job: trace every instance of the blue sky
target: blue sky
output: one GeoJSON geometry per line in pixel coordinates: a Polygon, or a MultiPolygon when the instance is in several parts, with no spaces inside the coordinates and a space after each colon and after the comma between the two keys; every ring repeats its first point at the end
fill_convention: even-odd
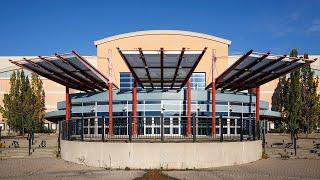
{"type": "Polygon", "coordinates": [[[293,48],[297,48],[299,53],[320,54],[320,0],[296,1],[283,1],[279,0],[269,1],[233,0],[228,1],[214,0],[203,1],[173,0],[154,1],[150,0],[113,1],[93,0],[51,0],[28,1],[18,0],[1,0],[0,5],[0,55],[48,55],[56,52],[61,53],[75,49],[83,55],[96,55],[96,49],[92,41],[112,35],[134,31],[156,29],[176,29],[206,33],[231,40],[230,54],[242,53],[252,49],[259,51],[270,51],[276,54],[286,54],[293,48]]]}

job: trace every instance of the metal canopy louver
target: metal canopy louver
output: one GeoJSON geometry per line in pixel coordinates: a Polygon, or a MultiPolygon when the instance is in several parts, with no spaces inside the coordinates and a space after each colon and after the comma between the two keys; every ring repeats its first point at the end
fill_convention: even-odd
{"type": "Polygon", "coordinates": [[[103,74],[94,67],[83,57],[74,51],[70,53],[64,54],[56,54],[53,56],[40,56],[36,58],[28,59],[24,58],[24,59],[18,61],[14,61],[10,60],[10,62],[16,65],[31,71],[37,74],[69,88],[75,89],[83,91],[103,91],[108,88],[107,83],[110,81],[103,74]]]}
{"type": "Polygon", "coordinates": [[[129,69],[135,78],[142,88],[151,89],[181,89],[186,83],[192,74],[205,52],[207,48],[205,48],[202,50],[187,50],[183,47],[182,50],[165,50],[162,48],[159,50],[142,50],[140,47],[136,50],[121,50],[118,48],[119,53],[127,65],[129,69]]]}
{"type": "MultiPolygon", "coordinates": [[[[263,53],[253,52],[253,50],[250,50],[240,58],[219,76],[216,80],[216,89],[226,90],[233,91],[240,91],[258,87],[264,84],[273,80],[289,73],[303,66],[311,63],[317,60],[315,59],[311,60],[302,58],[287,57],[286,55],[281,56],[273,55],[269,53],[263,53]]],[[[211,88],[211,84],[206,87],[211,88]]]]}

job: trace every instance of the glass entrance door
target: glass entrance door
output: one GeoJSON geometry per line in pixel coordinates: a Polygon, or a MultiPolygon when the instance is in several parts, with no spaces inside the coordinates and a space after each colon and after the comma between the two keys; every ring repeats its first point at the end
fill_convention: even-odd
{"type": "MultiPolygon", "coordinates": [[[[181,128],[180,117],[164,117],[163,120],[164,135],[166,136],[181,135],[181,128]]],[[[161,121],[160,117],[145,117],[144,120],[144,125],[145,123],[144,130],[144,134],[147,135],[160,135],[161,131],[161,121]]]]}
{"type": "Polygon", "coordinates": [[[164,117],[164,135],[174,136],[179,135],[181,135],[181,122],[180,124],[181,119],[180,117],[176,117],[172,116],[174,117],[164,117]]]}

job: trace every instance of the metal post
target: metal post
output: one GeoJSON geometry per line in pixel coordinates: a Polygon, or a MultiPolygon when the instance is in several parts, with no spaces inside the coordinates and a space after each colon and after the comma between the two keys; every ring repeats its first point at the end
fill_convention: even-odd
{"type": "Polygon", "coordinates": [[[240,141],[243,141],[243,119],[241,115],[240,120],[241,125],[240,130],[240,141]]]}
{"type": "Polygon", "coordinates": [[[31,143],[32,139],[31,136],[31,132],[28,132],[28,143],[29,141],[28,150],[28,154],[30,157],[31,153],[31,143]]]}
{"type": "Polygon", "coordinates": [[[163,113],[161,113],[160,120],[160,128],[161,138],[161,142],[164,142],[164,124],[163,120],[164,122],[163,113]]]}
{"type": "Polygon", "coordinates": [[[296,157],[297,154],[297,141],[296,143],[297,138],[297,134],[295,133],[297,133],[297,129],[295,129],[294,132],[294,136],[293,141],[294,139],[294,145],[293,143],[294,147],[294,153],[296,157]]]}
{"type": "Polygon", "coordinates": [[[71,126],[70,128],[71,125],[71,122],[67,121],[67,139],[70,140],[71,135],[71,131],[70,133],[71,130],[71,126]]]}
{"type": "Polygon", "coordinates": [[[58,148],[57,152],[58,150],[57,156],[60,157],[61,149],[61,144],[60,146],[61,138],[62,125],[62,121],[59,121],[58,124],[59,131],[58,132],[58,148]]]}
{"type": "Polygon", "coordinates": [[[84,118],[82,114],[81,121],[81,141],[84,141],[84,118]]]}
{"type": "Polygon", "coordinates": [[[137,116],[136,118],[137,114],[137,82],[138,81],[134,80],[134,85],[132,93],[132,111],[133,115],[132,113],[133,121],[133,127],[132,131],[133,135],[135,135],[136,137],[137,133],[137,116]]]}
{"type": "Polygon", "coordinates": [[[263,126],[262,133],[262,144],[263,150],[265,153],[265,135],[266,123],[265,122],[267,121],[263,121],[263,125],[262,128],[263,126]]]}
{"type": "Polygon", "coordinates": [[[252,92],[250,89],[249,94],[249,126],[248,135],[251,136],[252,134],[252,121],[251,123],[252,119],[252,116],[251,118],[252,114],[252,92]]]}
{"type": "Polygon", "coordinates": [[[219,117],[220,121],[220,142],[223,142],[223,127],[222,118],[222,114],[220,114],[220,119],[219,117]]]}
{"type": "Polygon", "coordinates": [[[192,121],[193,127],[192,131],[193,135],[193,142],[196,142],[196,118],[194,113],[192,116],[192,121]]]}
{"type": "Polygon", "coordinates": [[[70,98],[69,91],[69,87],[66,87],[65,98],[65,117],[66,121],[67,135],[67,139],[70,140],[69,124],[71,123],[69,123],[70,117],[70,98]]]}
{"type": "Polygon", "coordinates": [[[190,78],[187,82],[187,136],[190,136],[191,134],[191,85],[190,78]]]}
{"type": "Polygon", "coordinates": [[[102,133],[101,131],[102,135],[102,142],[106,141],[105,140],[105,123],[104,116],[102,116],[102,133]]]}
{"type": "Polygon", "coordinates": [[[256,123],[257,125],[256,121],[251,122],[253,123],[253,129],[254,127],[253,136],[253,140],[256,140],[257,132],[257,127],[256,123]]]}
{"type": "Polygon", "coordinates": [[[67,122],[69,121],[70,117],[70,100],[69,87],[66,87],[65,98],[65,117],[67,122]]]}
{"type": "Polygon", "coordinates": [[[258,134],[258,139],[260,139],[259,131],[259,127],[260,113],[260,87],[257,87],[256,90],[256,103],[255,108],[256,106],[256,112],[255,110],[256,114],[255,113],[256,118],[255,118],[256,120],[255,133],[254,140],[256,140],[258,134]]]}
{"type": "Polygon", "coordinates": [[[216,63],[215,48],[212,53],[213,53],[212,56],[213,59],[212,64],[212,92],[211,90],[212,98],[212,130],[211,135],[214,137],[216,134],[216,89],[215,85],[216,87],[215,80],[215,61],[216,63]]]}
{"type": "Polygon", "coordinates": [[[130,113],[128,121],[128,127],[129,141],[130,143],[132,140],[132,117],[131,113],[130,113]]]}
{"type": "Polygon", "coordinates": [[[112,136],[113,134],[113,117],[112,119],[113,115],[113,99],[112,95],[113,97],[112,90],[112,84],[110,81],[108,84],[108,91],[109,99],[108,97],[109,103],[109,135],[112,136]]]}

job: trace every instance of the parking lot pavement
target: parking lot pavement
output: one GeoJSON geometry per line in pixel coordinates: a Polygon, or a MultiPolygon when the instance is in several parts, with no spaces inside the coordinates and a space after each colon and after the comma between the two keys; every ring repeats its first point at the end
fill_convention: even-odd
{"type": "MultiPolygon", "coordinates": [[[[224,167],[201,170],[175,171],[163,171],[163,173],[178,179],[194,180],[229,179],[257,179],[261,180],[268,179],[320,179],[320,160],[300,159],[290,159],[286,160],[276,159],[268,159],[242,165],[224,167]]],[[[52,157],[42,158],[13,158],[4,160],[0,160],[0,179],[87,179],[91,178],[98,179],[117,179],[121,180],[132,179],[143,176],[146,172],[141,170],[108,170],[101,168],[88,167],[86,166],[67,162],[63,160],[52,157]]]]}
{"type": "MultiPolygon", "coordinates": [[[[31,156],[27,156],[27,142],[25,138],[16,138],[4,139],[1,141],[7,141],[6,146],[10,145],[12,140],[16,140],[20,142],[20,148],[0,148],[0,179],[87,179],[91,178],[98,179],[117,179],[121,180],[132,179],[143,176],[146,172],[142,170],[110,170],[99,168],[89,167],[64,161],[55,157],[55,152],[57,148],[57,135],[39,135],[36,139],[36,148],[31,156]],[[41,140],[46,140],[47,144],[46,148],[39,148],[38,145],[41,140]]],[[[288,152],[293,152],[292,148],[271,147],[271,143],[282,142],[290,142],[290,138],[288,134],[268,134],[266,150],[270,158],[265,160],[260,160],[252,163],[240,165],[200,170],[168,171],[161,172],[177,179],[195,180],[218,179],[257,179],[261,180],[268,179],[320,179],[320,160],[318,155],[309,152],[315,143],[320,143],[319,133],[314,137],[305,138],[301,137],[298,142],[298,156],[291,156],[286,160],[280,159],[279,153],[288,152]]],[[[144,176],[142,179],[149,176],[144,176]]]]}
{"type": "Polygon", "coordinates": [[[191,180],[202,179],[200,180],[223,179],[245,180],[252,179],[265,180],[299,179],[320,179],[320,160],[300,159],[290,159],[286,160],[276,159],[268,159],[266,160],[260,160],[252,163],[234,166],[223,167],[204,170],[186,171],[166,171],[165,173],[172,177],[180,179],[191,180]]]}
{"type": "Polygon", "coordinates": [[[63,160],[56,158],[50,157],[46,158],[42,157],[40,158],[13,158],[2,160],[0,160],[0,179],[49,179],[88,179],[108,179],[121,180],[132,179],[143,176],[144,171],[134,171],[108,170],[101,168],[96,168],[67,162],[63,160]]]}

